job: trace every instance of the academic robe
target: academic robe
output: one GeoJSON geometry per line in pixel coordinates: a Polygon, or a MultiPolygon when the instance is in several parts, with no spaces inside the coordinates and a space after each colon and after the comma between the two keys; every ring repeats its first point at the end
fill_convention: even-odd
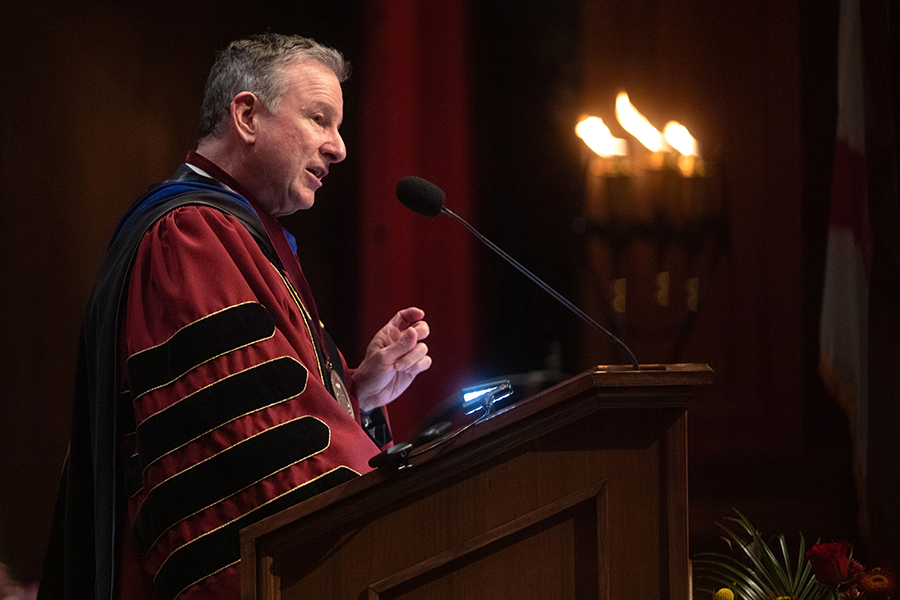
{"type": "Polygon", "coordinates": [[[173,179],[138,201],[117,230],[85,317],[74,406],[72,439],[41,589],[41,598],[111,598],[216,599],[239,598],[239,528],[370,470],[368,461],[387,440],[384,414],[366,415],[366,432],[351,384],[349,411],[333,395],[332,370],[340,377],[348,367],[322,328],[298,264],[285,266],[284,239],[270,239],[284,233],[263,222],[245,197],[183,166],[173,179]]]}

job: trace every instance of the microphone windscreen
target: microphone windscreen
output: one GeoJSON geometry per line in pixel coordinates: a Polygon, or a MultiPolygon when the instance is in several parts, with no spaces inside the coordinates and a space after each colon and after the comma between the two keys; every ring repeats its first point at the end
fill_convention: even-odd
{"type": "Polygon", "coordinates": [[[424,179],[414,176],[407,176],[400,180],[396,187],[396,195],[403,205],[420,214],[431,217],[438,215],[443,208],[446,195],[438,186],[424,179]]]}

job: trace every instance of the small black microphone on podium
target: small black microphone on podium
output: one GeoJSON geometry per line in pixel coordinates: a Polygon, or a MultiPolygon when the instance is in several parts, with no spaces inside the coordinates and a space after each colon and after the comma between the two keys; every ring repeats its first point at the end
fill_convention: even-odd
{"type": "Polygon", "coordinates": [[[407,176],[399,181],[396,188],[396,196],[404,206],[420,214],[431,217],[444,213],[454,218],[462,224],[483,243],[545,291],[586,322],[601,332],[627,353],[635,370],[639,370],[639,364],[634,354],[624,342],[585,313],[472,227],[469,223],[444,206],[446,195],[436,184],[416,176],[407,176]]]}

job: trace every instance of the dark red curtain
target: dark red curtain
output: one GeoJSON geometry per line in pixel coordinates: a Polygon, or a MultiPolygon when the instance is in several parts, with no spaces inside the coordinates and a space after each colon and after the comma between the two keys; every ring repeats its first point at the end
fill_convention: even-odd
{"type": "Polygon", "coordinates": [[[447,194],[447,206],[464,218],[468,216],[470,204],[468,96],[467,91],[467,21],[464,1],[429,2],[370,0],[367,5],[364,86],[362,97],[360,224],[360,328],[362,344],[398,310],[414,304],[425,310],[432,334],[427,341],[434,361],[432,368],[420,377],[407,392],[392,404],[390,412],[396,439],[404,441],[434,405],[465,384],[473,343],[473,320],[471,240],[460,226],[444,214],[430,219],[407,210],[395,199],[395,185],[405,175],[421,176],[439,185],[447,194]]]}

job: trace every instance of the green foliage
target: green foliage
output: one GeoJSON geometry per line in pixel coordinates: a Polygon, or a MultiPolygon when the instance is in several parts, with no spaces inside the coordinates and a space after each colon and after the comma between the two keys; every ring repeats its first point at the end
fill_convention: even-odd
{"type": "MultiPolygon", "coordinates": [[[[724,531],[738,557],[717,553],[701,553],[694,560],[694,572],[698,579],[710,581],[718,585],[730,588],[738,600],[774,600],[783,596],[794,600],[823,600],[833,594],[831,590],[819,584],[813,575],[811,565],[805,557],[805,540],[800,535],[800,545],[797,559],[792,562],[784,535],[777,536],[769,546],[743,514],[735,510],[738,516],[725,518],[740,527],[732,529],[717,523],[724,531]]],[[[712,593],[716,590],[697,588],[712,593]]]]}

